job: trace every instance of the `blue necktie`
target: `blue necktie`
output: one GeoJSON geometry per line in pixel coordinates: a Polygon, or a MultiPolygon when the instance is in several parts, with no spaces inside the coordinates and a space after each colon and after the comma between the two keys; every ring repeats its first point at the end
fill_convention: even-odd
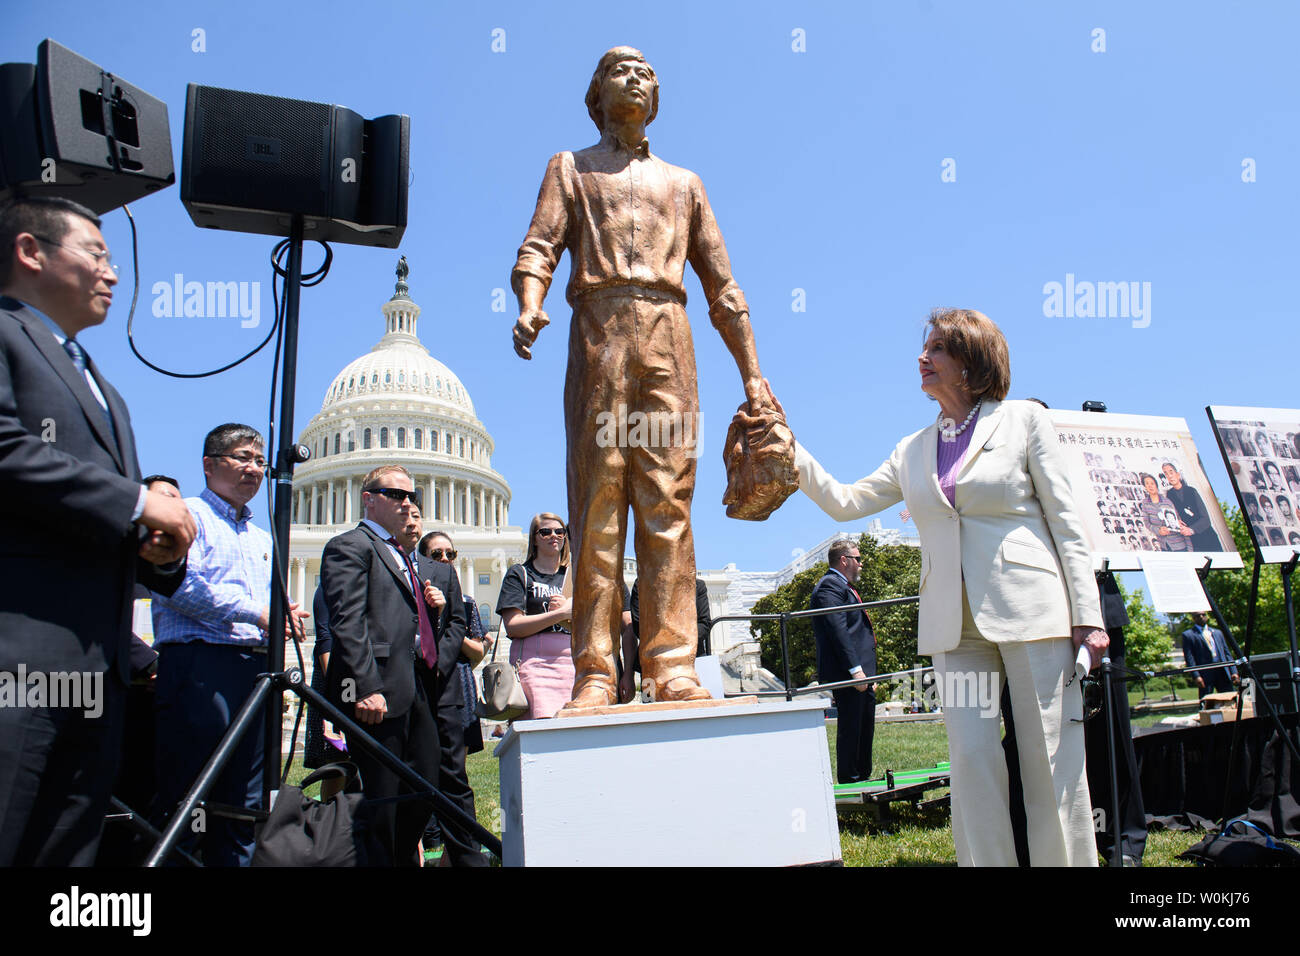
{"type": "MultiPolygon", "coordinates": [[[[88,366],[87,356],[83,348],[72,337],[64,340],[63,346],[81,375],[85,379],[88,366]]],[[[109,433],[116,443],[117,437],[111,414],[105,406],[99,405],[108,428],[109,433]]],[[[95,404],[99,404],[98,398],[95,404]]],[[[94,393],[92,389],[92,398],[94,393]]]]}

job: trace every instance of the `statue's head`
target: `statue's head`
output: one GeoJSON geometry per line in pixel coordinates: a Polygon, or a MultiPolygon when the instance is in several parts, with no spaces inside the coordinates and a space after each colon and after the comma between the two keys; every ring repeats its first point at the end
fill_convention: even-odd
{"type": "Polygon", "coordinates": [[[656,75],[640,51],[628,46],[620,46],[611,49],[602,56],[593,74],[585,99],[589,114],[599,129],[604,133],[606,120],[605,105],[611,102],[609,98],[616,96],[630,96],[635,99],[635,94],[624,92],[629,88],[642,87],[646,102],[645,107],[647,111],[644,123],[649,126],[657,114],[659,98],[659,86],[656,75]]]}

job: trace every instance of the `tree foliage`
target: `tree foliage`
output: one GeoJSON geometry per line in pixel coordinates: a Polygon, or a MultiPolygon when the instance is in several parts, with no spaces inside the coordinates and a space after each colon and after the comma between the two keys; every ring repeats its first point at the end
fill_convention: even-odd
{"type": "Polygon", "coordinates": [[[1168,626],[1162,622],[1152,606],[1147,603],[1143,591],[1139,588],[1130,594],[1117,577],[1120,591],[1124,598],[1129,621],[1124,630],[1124,639],[1126,650],[1125,662],[1128,667],[1137,670],[1161,670],[1168,666],[1170,654],[1173,648],[1173,640],[1168,626]]]}
{"type": "MultiPolygon", "coordinates": [[[[915,547],[900,545],[882,545],[869,535],[862,534],[857,542],[864,562],[855,586],[865,602],[918,595],[921,552],[915,547]]],[[[877,642],[877,658],[879,673],[909,669],[917,663],[917,604],[911,603],[870,611],[877,642]]],[[[826,562],[820,562],[755,603],[754,614],[780,613],[805,610],[809,607],[812,589],[829,568],[826,562]]],[[[811,618],[790,620],[788,630],[791,680],[794,686],[804,686],[816,680],[816,649],[811,618]]],[[[762,665],[779,678],[783,678],[779,621],[751,623],[751,633],[760,640],[762,665]]]]}

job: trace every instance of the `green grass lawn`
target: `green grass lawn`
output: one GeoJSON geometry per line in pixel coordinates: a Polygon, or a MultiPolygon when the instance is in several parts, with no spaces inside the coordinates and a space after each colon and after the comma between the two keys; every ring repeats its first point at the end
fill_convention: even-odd
{"type": "MultiPolygon", "coordinates": [[[[1145,704],[1165,703],[1171,695],[1176,695],[1179,700],[1191,705],[1198,701],[1198,692],[1195,686],[1183,686],[1187,683],[1182,680],[1174,680],[1172,689],[1170,680],[1148,681],[1145,687],[1145,704]]],[[[1188,710],[1170,711],[1166,710],[1136,715],[1131,718],[1132,727],[1147,727],[1160,723],[1165,717],[1173,715],[1185,715],[1188,710]]],[[[1144,703],[1144,689],[1141,685],[1131,686],[1128,694],[1130,706],[1140,709],[1144,703]]]]}
{"type": "MultiPolygon", "coordinates": [[[[909,804],[896,804],[887,827],[880,823],[873,808],[842,808],[839,815],[841,853],[845,866],[956,866],[956,860],[951,833],[950,813],[945,807],[916,812],[909,804]]],[[[941,721],[900,723],[877,723],[873,742],[873,778],[882,777],[887,770],[923,769],[948,759],[947,734],[941,721]]],[[[827,722],[827,735],[832,769],[835,765],[836,724],[827,722]]],[[[947,795],[947,787],[928,791],[923,799],[929,800],[947,795]]]]}
{"type": "Polygon", "coordinates": [[[1181,680],[1175,680],[1171,690],[1171,682],[1166,679],[1148,681],[1144,684],[1130,685],[1128,696],[1131,706],[1136,706],[1142,703],[1144,699],[1149,703],[1166,700],[1171,694],[1175,694],[1181,701],[1198,701],[1198,693],[1197,688],[1181,680]]]}
{"type": "MultiPolygon", "coordinates": [[[[871,808],[842,808],[839,816],[841,851],[845,866],[956,866],[949,811],[946,807],[919,811],[904,803],[898,803],[887,826],[882,826],[871,808]]],[[[947,736],[942,721],[877,723],[873,747],[873,776],[883,776],[885,770],[911,770],[929,767],[948,759],[947,736]]],[[[484,751],[468,756],[467,767],[475,798],[477,820],[488,830],[500,835],[500,797],[497,760],[491,755],[496,742],[488,740],[484,751]]],[[[1175,857],[1205,836],[1203,832],[1150,831],[1144,859],[1145,866],[1191,866],[1175,857]]],[[[827,723],[827,735],[831,764],[834,768],[835,724],[827,723]]],[[[302,779],[306,774],[297,762],[289,778],[292,784],[302,779]]],[[[946,788],[929,791],[923,799],[933,799],[948,793],[946,788]]]]}
{"type": "MultiPolygon", "coordinates": [[[[945,807],[916,811],[907,803],[898,803],[887,825],[882,826],[871,809],[842,809],[839,818],[842,857],[846,866],[956,866],[956,857],[952,839],[950,813],[945,807]]],[[[946,731],[941,721],[908,723],[877,723],[873,745],[873,777],[882,776],[885,770],[921,769],[948,759],[946,731]]],[[[1144,860],[1145,866],[1192,866],[1175,858],[1205,835],[1200,831],[1180,832],[1149,831],[1144,860]]],[[[827,724],[828,744],[834,766],[835,724],[827,724]]],[[[946,788],[927,792],[925,799],[933,799],[947,793],[946,788]]]]}

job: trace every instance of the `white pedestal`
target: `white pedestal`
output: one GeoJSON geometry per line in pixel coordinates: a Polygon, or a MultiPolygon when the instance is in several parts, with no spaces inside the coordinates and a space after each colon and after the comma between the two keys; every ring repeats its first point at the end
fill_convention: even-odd
{"type": "Polygon", "coordinates": [[[824,721],[824,701],[779,702],[693,708],[670,705],[634,712],[516,722],[497,746],[506,866],[720,866],[775,866],[839,862],[840,850],[832,778],[824,721]]]}

